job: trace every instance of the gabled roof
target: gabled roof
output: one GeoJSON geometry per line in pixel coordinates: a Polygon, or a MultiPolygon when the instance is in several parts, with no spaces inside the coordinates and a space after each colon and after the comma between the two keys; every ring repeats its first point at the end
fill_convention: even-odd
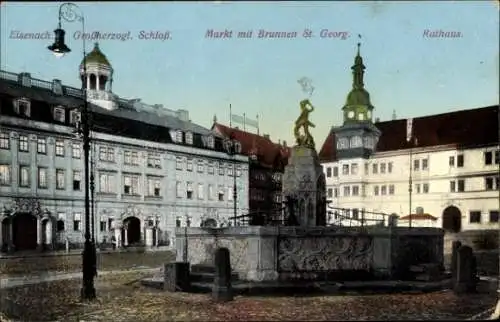
{"type": "MultiPolygon", "coordinates": [[[[417,141],[417,147],[430,147],[448,145],[455,145],[458,149],[477,146],[484,146],[498,143],[498,105],[485,107],[427,116],[413,119],[413,134],[417,141]]],[[[378,143],[376,151],[381,152],[400,150],[410,148],[410,144],[406,141],[407,125],[407,119],[401,119],[375,123],[375,126],[382,132],[378,143]]],[[[332,129],[323,144],[319,154],[320,160],[323,162],[337,161],[336,152],[335,136],[332,129]]]]}
{"type": "Polygon", "coordinates": [[[287,164],[291,149],[280,144],[272,142],[269,138],[223,125],[219,123],[214,123],[211,130],[225,138],[230,137],[240,142],[241,146],[241,154],[248,156],[256,155],[258,161],[261,166],[272,168],[281,168],[287,164]]]}

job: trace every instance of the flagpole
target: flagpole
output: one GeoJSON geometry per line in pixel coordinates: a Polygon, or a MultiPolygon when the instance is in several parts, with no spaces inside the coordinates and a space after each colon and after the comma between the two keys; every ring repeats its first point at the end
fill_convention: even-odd
{"type": "Polygon", "coordinates": [[[409,156],[410,160],[409,178],[409,228],[412,228],[412,178],[413,158],[413,139],[414,138],[410,137],[410,151],[409,156]]]}
{"type": "Polygon", "coordinates": [[[246,131],[246,116],[244,112],[243,115],[243,130],[246,131]]]}
{"type": "Polygon", "coordinates": [[[260,135],[259,126],[259,114],[256,115],[257,125],[257,135],[260,135]]]}
{"type": "Polygon", "coordinates": [[[231,129],[232,127],[232,107],[230,102],[229,106],[229,110],[230,114],[229,123],[231,129]]]}

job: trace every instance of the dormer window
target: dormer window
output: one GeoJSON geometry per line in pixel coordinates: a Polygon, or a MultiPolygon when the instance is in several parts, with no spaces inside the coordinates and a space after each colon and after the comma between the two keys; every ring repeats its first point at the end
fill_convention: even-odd
{"type": "Polygon", "coordinates": [[[14,101],[14,109],[15,113],[21,116],[31,117],[30,116],[30,109],[31,105],[29,100],[25,98],[21,98],[14,101]]]}
{"type": "Polygon", "coordinates": [[[187,133],[184,135],[186,135],[185,140],[187,144],[192,145],[193,143],[193,133],[189,132],[185,132],[187,133]]]}
{"type": "Polygon", "coordinates": [[[73,124],[80,123],[81,121],[81,113],[77,110],[75,109],[70,112],[70,123],[73,124]]]}
{"type": "Polygon", "coordinates": [[[215,144],[215,140],[213,136],[209,136],[207,139],[207,143],[208,147],[213,149],[215,144]]]}
{"type": "Polygon", "coordinates": [[[177,130],[176,133],[175,141],[178,143],[182,143],[182,138],[183,134],[181,130],[177,130]]]}
{"type": "Polygon", "coordinates": [[[65,111],[63,107],[54,107],[53,112],[53,117],[55,121],[63,123],[65,122],[65,111]]]}

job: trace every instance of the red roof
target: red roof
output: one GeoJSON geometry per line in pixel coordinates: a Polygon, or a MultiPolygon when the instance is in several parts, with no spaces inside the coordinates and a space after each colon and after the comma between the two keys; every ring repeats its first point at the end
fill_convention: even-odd
{"type": "Polygon", "coordinates": [[[431,220],[436,221],[438,218],[426,213],[422,214],[413,214],[401,217],[399,220],[409,220],[411,216],[411,220],[431,220]]]}
{"type": "Polygon", "coordinates": [[[291,149],[290,148],[280,144],[272,142],[269,138],[252,133],[229,127],[215,122],[212,129],[224,137],[231,137],[241,143],[242,154],[247,156],[256,155],[260,165],[271,168],[281,167],[287,164],[291,149]]]}
{"type": "MultiPolygon", "coordinates": [[[[458,148],[477,146],[483,146],[497,144],[498,140],[498,111],[499,105],[486,107],[415,118],[413,120],[413,134],[417,141],[417,147],[428,147],[448,145],[454,145],[458,148]]],[[[401,119],[375,123],[375,125],[381,132],[381,136],[377,145],[377,152],[391,151],[405,149],[409,148],[410,146],[406,139],[406,119],[401,119]]],[[[335,136],[332,130],[323,144],[319,154],[320,160],[324,162],[336,161],[336,151],[335,136]]]]}

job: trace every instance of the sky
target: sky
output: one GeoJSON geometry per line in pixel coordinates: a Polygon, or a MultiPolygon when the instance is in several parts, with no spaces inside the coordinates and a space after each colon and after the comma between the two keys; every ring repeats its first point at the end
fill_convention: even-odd
{"type": "MultiPolygon", "coordinates": [[[[273,141],[284,140],[293,143],[293,123],[299,114],[299,101],[308,97],[297,81],[303,77],[310,78],[315,89],[309,99],[316,108],[309,118],[317,127],[311,130],[319,150],[331,127],[342,124],[341,108],[352,85],[351,69],[359,40],[365,67],[365,87],[370,93],[375,117],[390,121],[394,111],[398,119],[415,117],[499,104],[499,5],[494,1],[391,2],[387,1],[277,2],[111,2],[107,3],[77,2],[85,21],[86,32],[115,33],[131,33],[127,40],[100,40],[100,47],[114,68],[113,92],[123,98],[139,98],[147,104],[161,104],[172,109],[187,109],[193,122],[210,128],[215,114],[220,123],[229,124],[229,103],[234,114],[245,114],[252,119],[259,115],[260,134],[269,134],[273,141]],[[284,39],[258,39],[258,31],[297,33],[297,37],[284,39]],[[448,38],[432,38],[424,36],[425,30],[461,32],[462,37],[448,38]],[[207,37],[207,31],[234,31],[231,38],[218,39],[207,37]],[[169,33],[170,39],[141,39],[141,33],[169,33]],[[253,30],[252,38],[239,38],[237,32],[253,30]],[[321,37],[321,30],[331,31],[332,38],[321,37]],[[312,37],[303,37],[306,29],[311,31],[312,37]]],[[[63,21],[62,26],[66,31],[66,43],[73,51],[62,58],[56,58],[46,49],[53,39],[16,39],[15,33],[53,32],[57,25],[58,3],[1,2],[0,7],[0,68],[12,72],[29,72],[33,77],[46,80],[61,79],[65,85],[79,87],[78,66],[82,60],[83,41],[75,35],[83,29],[80,23],[63,21]]],[[[86,52],[93,48],[93,41],[87,41],[86,52]]]]}

